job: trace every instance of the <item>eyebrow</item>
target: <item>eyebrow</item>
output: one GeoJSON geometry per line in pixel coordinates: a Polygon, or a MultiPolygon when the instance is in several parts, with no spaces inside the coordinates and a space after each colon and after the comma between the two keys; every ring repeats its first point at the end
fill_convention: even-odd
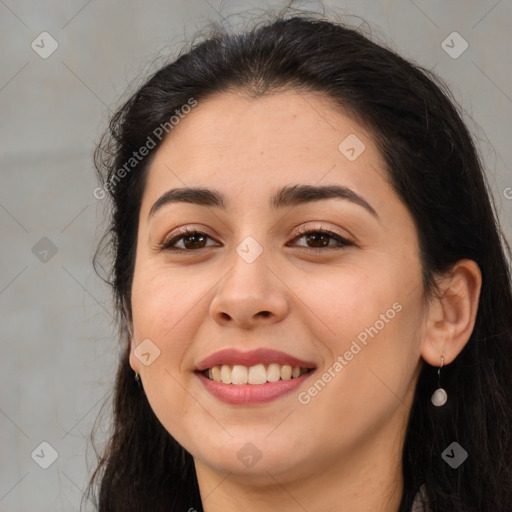
{"type": "MultiPolygon", "coordinates": [[[[310,202],[335,198],[349,201],[362,207],[378,219],[378,215],[374,208],[361,196],[348,187],[335,185],[320,186],[304,185],[284,186],[270,198],[269,205],[274,210],[308,203],[310,202]]],[[[189,203],[203,206],[220,208],[225,210],[227,203],[225,196],[220,191],[199,187],[174,188],[166,192],[153,204],[148,215],[148,220],[161,208],[172,203],[189,203]]]]}

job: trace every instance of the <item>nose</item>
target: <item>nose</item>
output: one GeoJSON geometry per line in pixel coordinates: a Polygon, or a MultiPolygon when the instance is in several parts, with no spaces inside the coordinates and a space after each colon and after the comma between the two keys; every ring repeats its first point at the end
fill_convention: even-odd
{"type": "Polygon", "coordinates": [[[232,262],[232,266],[220,283],[210,306],[210,313],[217,323],[225,326],[230,324],[243,329],[250,329],[261,325],[270,324],[281,321],[287,315],[289,307],[286,290],[288,289],[271,265],[264,250],[260,255],[253,261],[245,256],[243,252],[235,253],[232,262]]]}

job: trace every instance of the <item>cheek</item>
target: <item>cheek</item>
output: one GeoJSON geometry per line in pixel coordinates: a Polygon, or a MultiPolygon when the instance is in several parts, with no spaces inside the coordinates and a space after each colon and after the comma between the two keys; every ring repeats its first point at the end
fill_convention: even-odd
{"type": "Polygon", "coordinates": [[[210,287],[200,278],[199,273],[189,273],[185,275],[181,272],[152,264],[141,264],[135,271],[132,289],[132,303],[134,326],[135,331],[139,336],[154,337],[162,342],[169,337],[173,337],[173,332],[182,330],[189,321],[187,317],[194,317],[204,306],[201,301],[210,287]],[[183,318],[188,320],[183,322],[183,318]]]}
{"type": "Polygon", "coordinates": [[[135,270],[132,289],[132,303],[134,334],[137,346],[148,339],[158,348],[159,354],[150,365],[142,367],[141,371],[145,394],[156,416],[169,432],[174,433],[170,428],[175,429],[194,406],[184,386],[182,362],[195,335],[200,316],[205,316],[200,298],[205,292],[198,288],[197,278],[180,278],[180,274],[150,263],[140,263],[135,270]]]}
{"type": "MultiPolygon", "coordinates": [[[[311,276],[308,280],[308,285],[313,292],[306,311],[315,311],[310,326],[315,325],[315,342],[319,351],[326,351],[326,387],[331,390],[326,393],[337,406],[331,413],[336,416],[338,411],[350,412],[356,416],[361,413],[371,415],[373,409],[384,412],[387,407],[393,408],[403,400],[419,359],[420,319],[421,303],[418,289],[411,294],[411,284],[421,277],[415,267],[403,265],[400,269],[395,265],[385,260],[368,266],[355,265],[339,273],[331,272],[331,276],[311,276]]],[[[317,389],[325,389],[320,382],[317,389]]]]}
{"type": "Polygon", "coordinates": [[[318,333],[323,335],[322,340],[337,350],[342,350],[345,345],[360,334],[361,341],[370,336],[366,330],[377,324],[377,330],[381,330],[399,316],[397,310],[402,308],[400,300],[403,296],[403,275],[395,274],[392,268],[384,267],[381,262],[370,265],[354,264],[309,274],[306,279],[299,280],[293,285],[293,289],[304,305],[297,305],[306,312],[310,311],[311,325],[316,325],[318,333]]]}
{"type": "Polygon", "coordinates": [[[356,440],[371,439],[388,421],[392,421],[398,434],[403,426],[402,422],[409,409],[411,386],[411,379],[417,366],[418,360],[411,345],[408,310],[404,308],[384,325],[373,321],[362,328],[351,321],[349,327],[355,335],[344,335],[341,331],[336,344],[331,347],[335,357],[317,376],[301,396],[299,401],[303,417],[314,418],[309,434],[329,435],[334,443],[345,444],[348,450],[356,440]]]}

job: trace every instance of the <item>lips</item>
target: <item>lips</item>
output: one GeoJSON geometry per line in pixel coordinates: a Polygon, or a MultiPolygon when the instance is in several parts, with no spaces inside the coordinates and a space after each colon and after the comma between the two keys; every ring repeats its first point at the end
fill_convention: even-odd
{"type": "Polygon", "coordinates": [[[313,362],[304,360],[283,352],[270,349],[259,349],[247,351],[242,351],[235,349],[225,349],[212,354],[197,364],[195,372],[204,389],[217,399],[227,404],[239,406],[248,406],[267,403],[289,395],[313,375],[317,366],[313,362]],[[289,373],[275,382],[273,377],[269,382],[244,383],[245,378],[240,382],[232,383],[220,382],[205,375],[205,369],[213,372],[224,369],[229,370],[229,374],[233,377],[232,367],[238,370],[254,367],[278,367],[278,364],[287,369],[289,373]],[[291,369],[300,370],[300,374],[293,379],[289,374],[291,369]],[[302,373],[304,368],[306,373],[302,373]]]}
{"type": "Polygon", "coordinates": [[[285,399],[288,397],[301,386],[314,374],[314,369],[299,377],[288,380],[280,380],[276,382],[269,382],[258,385],[245,384],[239,385],[226,384],[221,382],[217,382],[204,376],[202,372],[196,372],[197,377],[205,390],[216,399],[231,406],[258,406],[262,404],[268,404],[280,399],[285,399]]]}
{"type": "Polygon", "coordinates": [[[282,365],[289,365],[293,367],[300,367],[306,369],[313,369],[317,367],[314,363],[300,359],[280,351],[269,349],[258,349],[244,352],[236,349],[226,349],[217,352],[209,356],[196,365],[196,371],[201,372],[215,366],[230,365],[254,366],[258,364],[265,364],[276,363],[282,365]]]}

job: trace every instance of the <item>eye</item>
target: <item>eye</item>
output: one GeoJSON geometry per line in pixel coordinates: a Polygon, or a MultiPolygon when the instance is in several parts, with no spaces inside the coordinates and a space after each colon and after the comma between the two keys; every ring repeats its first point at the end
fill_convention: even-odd
{"type": "MultiPolygon", "coordinates": [[[[307,247],[300,252],[322,252],[341,249],[347,246],[352,246],[353,244],[338,234],[332,231],[323,229],[301,229],[299,236],[294,237],[293,241],[299,240],[306,237],[307,243],[317,244],[316,247],[307,247]],[[329,239],[334,240],[339,243],[336,245],[329,244],[329,239]]],[[[205,244],[206,240],[211,237],[205,233],[197,230],[190,230],[186,228],[184,230],[170,238],[165,240],[160,244],[159,248],[163,250],[167,250],[175,252],[191,252],[191,250],[199,250],[207,247],[205,244]],[[183,247],[175,247],[176,243],[183,241],[183,247]]]]}
{"type": "Polygon", "coordinates": [[[299,240],[302,238],[306,238],[307,242],[317,244],[317,247],[307,247],[303,252],[323,252],[333,250],[339,250],[346,246],[355,245],[333,231],[322,229],[309,229],[305,228],[305,229],[300,230],[300,235],[294,238],[294,240],[299,240]],[[333,239],[338,242],[338,245],[329,245],[328,239],[333,239]]]}
{"type": "Polygon", "coordinates": [[[178,252],[187,252],[189,248],[201,249],[205,247],[203,244],[207,238],[211,238],[207,234],[197,230],[190,230],[186,228],[182,231],[169,239],[165,239],[160,246],[160,249],[168,250],[178,252]],[[175,243],[184,239],[184,248],[174,247],[175,243]]]}

